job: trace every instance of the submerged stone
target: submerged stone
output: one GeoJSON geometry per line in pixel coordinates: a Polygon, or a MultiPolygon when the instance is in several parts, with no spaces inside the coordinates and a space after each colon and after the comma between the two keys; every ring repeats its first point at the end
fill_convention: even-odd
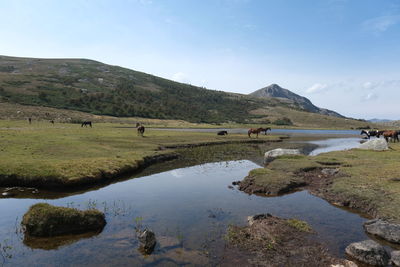
{"type": "Polygon", "coordinates": [[[361,262],[371,265],[376,266],[387,266],[390,258],[383,246],[372,240],[364,240],[366,241],[352,243],[346,247],[345,252],[350,256],[356,259],[361,262]]]}
{"type": "Polygon", "coordinates": [[[144,230],[144,231],[139,234],[138,238],[141,244],[140,248],[139,249],[146,254],[150,254],[152,253],[154,249],[156,244],[156,240],[154,232],[151,231],[147,229],[144,230]]]}
{"type": "Polygon", "coordinates": [[[24,215],[21,223],[25,229],[25,233],[31,236],[41,237],[60,236],[58,235],[75,234],[96,231],[101,231],[104,227],[106,223],[104,213],[94,209],[83,211],[77,209],[71,208],[53,206],[46,203],[39,203],[30,207],[28,211],[24,215]]]}

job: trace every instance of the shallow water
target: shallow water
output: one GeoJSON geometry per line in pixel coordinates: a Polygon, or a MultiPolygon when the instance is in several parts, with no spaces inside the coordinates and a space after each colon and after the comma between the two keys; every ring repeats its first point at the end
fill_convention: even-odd
{"type": "MultiPolygon", "coordinates": [[[[269,213],[281,217],[302,219],[308,222],[317,232],[316,238],[326,244],[335,255],[343,256],[344,249],[349,243],[367,239],[361,226],[365,219],[358,215],[333,206],[323,200],[303,191],[278,197],[269,198],[246,194],[235,189],[227,188],[233,181],[242,180],[249,171],[260,166],[250,160],[232,160],[175,169],[117,183],[95,190],[54,200],[30,199],[0,199],[0,245],[9,247],[3,255],[13,257],[5,259],[5,265],[55,266],[88,265],[104,266],[115,265],[143,265],[156,266],[194,264],[202,265],[206,264],[217,265],[224,247],[224,235],[229,224],[245,225],[247,216],[262,213],[269,213]],[[19,228],[21,218],[32,204],[43,201],[54,205],[75,207],[83,209],[94,207],[106,212],[107,225],[102,233],[68,238],[54,242],[45,241],[44,249],[32,248],[32,243],[24,244],[23,236],[19,228]],[[153,255],[145,257],[139,254],[135,228],[152,228],[159,242],[153,255]]],[[[335,147],[337,142],[327,140],[317,144],[335,147]]],[[[41,246],[39,242],[32,242],[36,246],[41,246]]],[[[337,141],[341,144],[347,140],[337,141]]]]}
{"type": "Polygon", "coordinates": [[[331,139],[320,140],[308,141],[307,143],[318,145],[319,147],[313,150],[309,155],[313,155],[312,156],[332,151],[349,150],[347,149],[358,148],[360,145],[360,138],[329,138],[331,139]]]}

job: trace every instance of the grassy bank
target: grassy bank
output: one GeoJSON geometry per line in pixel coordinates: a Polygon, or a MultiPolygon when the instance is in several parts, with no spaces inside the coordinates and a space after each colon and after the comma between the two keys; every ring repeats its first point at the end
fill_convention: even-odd
{"type": "Polygon", "coordinates": [[[288,156],[279,158],[270,163],[266,168],[258,169],[251,171],[244,181],[253,186],[252,190],[258,191],[267,194],[271,192],[279,193],[279,189],[290,191],[296,190],[300,187],[306,188],[312,193],[320,196],[335,204],[352,208],[367,214],[372,217],[378,217],[390,219],[400,222],[400,171],[399,167],[400,157],[400,144],[390,144],[391,149],[387,151],[369,151],[356,149],[345,151],[330,152],[316,156],[288,156]],[[323,169],[337,169],[338,173],[324,173],[323,169]]]}
{"type": "MultiPolygon", "coordinates": [[[[174,152],[173,148],[185,147],[189,144],[196,145],[243,142],[255,141],[255,137],[251,140],[245,135],[238,135],[218,136],[214,133],[206,133],[146,130],[145,137],[137,136],[136,129],[123,127],[132,125],[107,123],[96,123],[93,128],[82,128],[79,124],[57,123],[53,125],[47,122],[34,121],[31,125],[24,121],[9,121],[1,120],[0,125],[0,186],[25,185],[43,187],[59,187],[95,183],[100,180],[112,179],[123,173],[134,171],[157,158],[170,157],[174,152]]],[[[260,136],[259,141],[277,140],[277,137],[265,136],[260,136]]]]}

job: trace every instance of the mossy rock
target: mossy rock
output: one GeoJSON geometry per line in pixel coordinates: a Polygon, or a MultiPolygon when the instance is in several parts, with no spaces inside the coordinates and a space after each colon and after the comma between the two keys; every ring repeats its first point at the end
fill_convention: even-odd
{"type": "Polygon", "coordinates": [[[104,227],[106,223],[104,213],[93,209],[82,211],[73,208],[59,207],[53,206],[46,203],[39,203],[30,207],[27,213],[24,215],[21,223],[25,229],[25,233],[31,236],[42,237],[58,236],[59,235],[83,233],[93,231],[101,231],[104,227]]]}

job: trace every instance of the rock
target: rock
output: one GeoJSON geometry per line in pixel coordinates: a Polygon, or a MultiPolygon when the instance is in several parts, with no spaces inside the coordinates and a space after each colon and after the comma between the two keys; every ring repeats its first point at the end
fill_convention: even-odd
{"type": "Polygon", "coordinates": [[[356,265],[353,261],[345,260],[344,260],[343,264],[339,264],[331,265],[331,267],[357,267],[357,263],[356,265]]]}
{"type": "Polygon", "coordinates": [[[377,236],[390,242],[400,244],[400,226],[399,224],[395,224],[389,223],[379,219],[375,220],[370,220],[364,223],[364,229],[365,229],[367,233],[377,236]]]}
{"type": "Polygon", "coordinates": [[[383,139],[373,139],[364,143],[359,146],[360,149],[374,150],[378,151],[387,150],[388,148],[388,143],[383,139]]]}
{"type": "Polygon", "coordinates": [[[74,234],[97,231],[98,232],[102,230],[106,223],[104,213],[97,210],[92,209],[84,211],[72,208],[58,207],[50,205],[46,203],[39,203],[30,207],[28,211],[24,215],[21,223],[25,230],[25,234],[37,237],[46,237],[63,235],[68,234],[74,234]]]}
{"type": "Polygon", "coordinates": [[[300,150],[296,149],[285,149],[280,148],[272,150],[266,152],[264,156],[264,162],[268,162],[279,156],[286,155],[301,155],[300,150]]]}
{"type": "Polygon", "coordinates": [[[239,185],[240,183],[240,181],[234,181],[233,180],[232,185],[239,185]]]}
{"type": "Polygon", "coordinates": [[[322,169],[321,172],[323,174],[328,176],[332,176],[338,173],[339,171],[339,169],[333,168],[324,168],[326,169],[322,169]]]}
{"type": "Polygon", "coordinates": [[[230,189],[234,189],[235,188],[231,185],[228,185],[229,190],[230,189]]]}
{"type": "Polygon", "coordinates": [[[147,229],[144,230],[144,231],[139,234],[138,238],[141,244],[140,248],[139,249],[146,254],[151,254],[153,251],[156,244],[156,240],[154,232],[151,231],[147,229]]]}
{"type": "Polygon", "coordinates": [[[370,240],[364,240],[366,241],[352,243],[346,247],[345,251],[348,255],[361,262],[375,266],[387,266],[389,262],[389,256],[384,247],[374,241],[370,240]]]}
{"type": "Polygon", "coordinates": [[[391,254],[391,264],[394,266],[400,266],[400,251],[396,250],[398,251],[392,251],[391,254]]]}
{"type": "Polygon", "coordinates": [[[265,219],[268,217],[272,217],[272,215],[268,213],[266,214],[259,214],[251,216],[248,216],[247,219],[249,226],[253,226],[252,225],[256,220],[260,220],[265,219]]]}

